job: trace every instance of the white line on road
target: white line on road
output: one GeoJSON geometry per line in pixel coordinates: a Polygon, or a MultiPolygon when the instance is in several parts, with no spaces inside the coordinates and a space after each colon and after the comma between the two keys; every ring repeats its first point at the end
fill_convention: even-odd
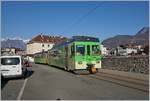
{"type": "Polygon", "coordinates": [[[22,94],[23,96],[24,89],[26,85],[28,79],[25,79],[22,87],[17,98],[17,100],[21,100],[22,94]]]}

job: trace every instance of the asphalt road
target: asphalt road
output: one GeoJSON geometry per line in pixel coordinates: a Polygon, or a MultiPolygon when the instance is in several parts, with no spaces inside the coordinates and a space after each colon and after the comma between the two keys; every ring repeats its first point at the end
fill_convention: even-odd
{"type": "Polygon", "coordinates": [[[37,64],[33,64],[33,67],[29,69],[28,77],[25,79],[19,79],[21,78],[10,80],[3,80],[1,83],[2,88],[1,93],[2,99],[5,100],[17,100],[15,99],[21,100],[19,99],[26,100],[54,100],[58,99],[67,100],[106,100],[104,99],[111,100],[148,100],[149,98],[149,94],[145,92],[140,91],[136,89],[126,87],[102,80],[92,79],[94,78],[89,78],[90,75],[76,75],[72,73],[64,71],[64,70],[52,67],[45,65],[37,64]]]}

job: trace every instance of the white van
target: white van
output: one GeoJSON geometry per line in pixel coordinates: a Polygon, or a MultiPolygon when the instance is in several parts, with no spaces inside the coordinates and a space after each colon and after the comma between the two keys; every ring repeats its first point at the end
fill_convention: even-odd
{"type": "Polygon", "coordinates": [[[1,56],[1,76],[5,78],[18,77],[24,76],[23,75],[23,69],[22,60],[21,56],[1,56]]]}

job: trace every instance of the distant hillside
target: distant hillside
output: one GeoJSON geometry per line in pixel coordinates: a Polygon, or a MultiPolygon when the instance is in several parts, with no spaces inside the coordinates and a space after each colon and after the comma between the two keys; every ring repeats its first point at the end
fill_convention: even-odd
{"type": "Polygon", "coordinates": [[[26,48],[26,44],[22,41],[24,40],[16,40],[9,39],[1,41],[1,48],[12,48],[10,47],[19,48],[25,50],[26,48]]]}
{"type": "Polygon", "coordinates": [[[133,36],[127,35],[118,35],[111,38],[109,38],[103,41],[102,44],[107,47],[112,48],[114,48],[120,45],[120,44],[124,45],[127,44],[131,44],[142,45],[146,42],[148,42],[149,38],[149,28],[147,27],[145,27],[143,28],[133,36]]]}

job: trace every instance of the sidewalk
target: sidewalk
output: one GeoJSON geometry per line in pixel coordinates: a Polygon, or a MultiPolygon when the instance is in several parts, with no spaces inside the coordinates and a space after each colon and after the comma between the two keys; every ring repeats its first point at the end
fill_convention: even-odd
{"type": "Polygon", "coordinates": [[[149,81],[149,75],[148,74],[144,74],[129,72],[127,72],[115,70],[103,69],[99,69],[99,73],[105,73],[119,76],[129,77],[130,78],[142,80],[149,81]]]}

